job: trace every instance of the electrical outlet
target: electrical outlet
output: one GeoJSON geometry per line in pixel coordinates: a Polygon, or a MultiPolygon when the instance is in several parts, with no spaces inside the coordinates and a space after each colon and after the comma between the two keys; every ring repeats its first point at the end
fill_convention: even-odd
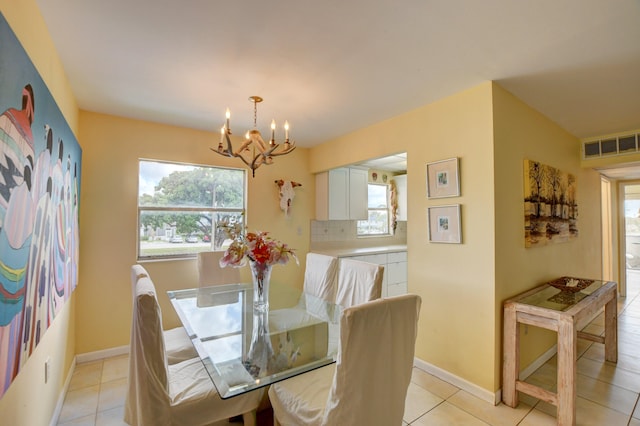
{"type": "Polygon", "coordinates": [[[51,359],[52,358],[48,357],[47,358],[44,365],[44,380],[45,384],[47,383],[50,377],[51,371],[51,359]]]}

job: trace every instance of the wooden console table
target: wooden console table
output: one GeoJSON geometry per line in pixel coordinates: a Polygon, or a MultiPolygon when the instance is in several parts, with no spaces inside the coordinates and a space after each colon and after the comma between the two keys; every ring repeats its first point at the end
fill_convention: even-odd
{"type": "Polygon", "coordinates": [[[577,337],[605,344],[605,360],[617,363],[617,283],[611,282],[564,277],[530,290],[504,303],[504,337],[502,401],[509,406],[515,408],[518,404],[518,391],[522,392],[557,406],[557,425],[575,425],[576,417],[576,379],[577,337]],[[534,385],[518,380],[519,368],[519,323],[526,324],[555,331],[558,335],[557,362],[557,394],[534,385]],[[604,305],[605,311],[605,337],[599,336],[579,331],[586,326],[604,305]]]}

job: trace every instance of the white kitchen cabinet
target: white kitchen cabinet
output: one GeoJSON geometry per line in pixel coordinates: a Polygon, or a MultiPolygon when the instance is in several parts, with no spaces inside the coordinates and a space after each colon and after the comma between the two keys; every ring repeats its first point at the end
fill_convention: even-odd
{"type": "Polygon", "coordinates": [[[407,174],[403,175],[397,175],[393,177],[394,182],[395,180],[397,195],[397,200],[398,206],[396,219],[399,221],[407,221],[407,174]]]}
{"type": "Polygon", "coordinates": [[[400,252],[380,253],[375,254],[351,256],[342,256],[352,259],[378,264],[384,266],[384,270],[381,297],[389,297],[404,294],[408,292],[407,279],[407,251],[400,252]]]}
{"type": "Polygon", "coordinates": [[[368,217],[367,203],[368,193],[367,183],[368,177],[368,171],[365,169],[349,168],[339,168],[316,174],[316,220],[366,220],[368,217]]]}

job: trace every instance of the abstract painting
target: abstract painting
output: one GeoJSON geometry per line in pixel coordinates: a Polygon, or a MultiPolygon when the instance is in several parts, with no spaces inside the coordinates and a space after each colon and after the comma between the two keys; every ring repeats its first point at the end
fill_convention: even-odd
{"type": "Polygon", "coordinates": [[[0,397],[2,397],[37,346],[44,334],[77,285],[79,243],[78,221],[81,167],[81,148],[44,82],[2,14],[0,14],[0,397]]]}
{"type": "Polygon", "coordinates": [[[578,208],[576,196],[576,189],[577,185],[575,176],[550,166],[525,159],[524,164],[525,247],[543,246],[549,244],[570,241],[578,236],[577,220],[578,216],[578,208]]]}

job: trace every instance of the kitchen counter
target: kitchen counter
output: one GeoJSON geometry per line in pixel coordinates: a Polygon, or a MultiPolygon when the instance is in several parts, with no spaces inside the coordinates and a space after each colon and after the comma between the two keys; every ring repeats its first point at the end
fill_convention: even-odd
{"type": "Polygon", "coordinates": [[[385,245],[383,246],[361,247],[329,248],[319,249],[311,249],[310,252],[332,256],[340,258],[341,257],[345,257],[363,255],[368,255],[384,253],[401,252],[407,251],[407,245],[385,245]]]}

